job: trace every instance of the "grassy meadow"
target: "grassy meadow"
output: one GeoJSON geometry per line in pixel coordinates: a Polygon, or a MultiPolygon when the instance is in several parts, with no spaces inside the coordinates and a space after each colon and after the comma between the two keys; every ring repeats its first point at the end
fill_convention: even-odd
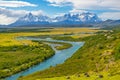
{"type": "Polygon", "coordinates": [[[67,60],[66,59],[65,63],[57,65],[56,67],[52,67],[43,71],[37,72],[33,74],[23,77],[19,78],[19,80],[67,80],[65,79],[72,80],[108,80],[119,80],[120,76],[120,29],[118,25],[118,28],[116,28],[112,30],[106,31],[107,30],[98,32],[97,33],[91,36],[75,38],[71,36],[54,36],[53,39],[71,41],[84,41],[85,43],[83,47],[77,50],[79,51],[75,52],[73,56],[67,60]]]}
{"type": "MultiPolygon", "coordinates": [[[[85,28],[49,28],[45,29],[37,28],[10,28],[12,29],[6,28],[8,29],[1,28],[0,31],[0,78],[3,78],[11,75],[21,71],[25,70],[30,67],[39,63],[54,55],[54,51],[53,50],[49,45],[44,42],[27,40],[18,40],[15,38],[22,36],[43,36],[48,35],[52,36],[53,35],[70,34],[74,32],[76,32],[73,34],[77,34],[78,32],[79,34],[77,36],[78,37],[89,36],[94,34],[82,34],[83,35],[84,36],[80,36],[83,31],[84,32],[96,32],[100,30],[85,28]],[[67,31],[64,31],[65,30],[67,31]]],[[[63,43],[58,43],[54,42],[54,44],[61,44],[61,46],[56,46],[56,49],[61,50],[68,48],[72,46],[71,44],[63,43]]]]}
{"type": "MultiPolygon", "coordinates": [[[[45,78],[41,79],[43,78],[39,79],[33,79],[36,80],[119,80],[120,78],[120,76],[119,75],[111,76],[108,77],[109,73],[105,72],[95,73],[92,72],[88,74],[91,76],[87,77],[86,76],[85,74],[78,74],[66,76],[58,77],[49,78],[45,78]],[[101,73],[103,75],[101,78],[101,73]]],[[[29,80],[30,80],[30,79],[29,78],[29,80]]]]}

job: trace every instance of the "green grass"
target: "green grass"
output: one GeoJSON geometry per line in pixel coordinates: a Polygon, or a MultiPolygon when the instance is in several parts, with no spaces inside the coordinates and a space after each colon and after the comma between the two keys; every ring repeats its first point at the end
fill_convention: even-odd
{"type": "Polygon", "coordinates": [[[4,78],[5,77],[13,74],[24,70],[43,61],[44,60],[45,60],[50,57],[54,55],[54,52],[52,48],[46,44],[44,44],[40,42],[39,41],[38,45],[25,45],[17,46],[19,45],[15,46],[8,46],[6,47],[0,46],[0,78],[4,78]]]}
{"type": "MultiPolygon", "coordinates": [[[[73,32],[77,33],[84,32],[96,32],[99,30],[95,30],[86,28],[26,28],[22,27],[24,28],[4,28],[0,29],[0,61],[0,78],[2,78],[16,73],[24,70],[36,64],[37,64],[50,57],[55,54],[54,53],[54,52],[49,45],[43,43],[33,42],[30,40],[16,40],[16,37],[24,36],[28,36],[49,35],[54,35],[69,34],[73,32]],[[64,29],[66,29],[66,32],[64,32],[64,29]]],[[[60,50],[67,49],[65,48],[70,48],[72,46],[71,44],[61,43],[59,43],[63,45],[55,47],[60,50]]]]}
{"type": "MultiPolygon", "coordinates": [[[[73,44],[62,42],[51,42],[45,41],[52,44],[59,44],[55,46],[55,49],[58,50],[62,50],[67,49],[73,46],[71,45],[73,44]]],[[[45,42],[44,40],[43,42],[45,42]]]]}
{"type": "Polygon", "coordinates": [[[118,44],[118,45],[115,49],[115,57],[116,59],[120,59],[120,44],[118,44]]]}
{"type": "Polygon", "coordinates": [[[0,28],[0,33],[12,33],[25,32],[29,32],[27,33],[34,32],[51,32],[49,31],[53,28],[43,28],[35,27],[37,28],[30,27],[26,28],[28,27],[21,27],[23,28],[19,27],[21,28],[17,27],[19,28],[0,28]]]}
{"type": "Polygon", "coordinates": [[[101,72],[105,71],[112,75],[117,76],[115,75],[120,75],[120,65],[119,58],[120,54],[119,51],[120,51],[118,43],[119,45],[120,41],[120,30],[117,29],[112,32],[108,31],[109,32],[101,32],[98,34],[94,36],[87,37],[80,39],[76,39],[69,37],[55,37],[54,39],[66,40],[75,41],[85,41],[85,42],[84,46],[77,51],[72,57],[67,60],[66,60],[64,64],[57,65],[56,67],[52,67],[46,70],[34,73],[34,74],[24,77],[23,77],[18,80],[33,80],[38,79],[45,78],[45,79],[46,80],[46,78],[58,77],[64,76],[73,75],[77,73],[81,73],[79,74],[85,73],[90,71],[95,72],[101,72]]]}
{"type": "Polygon", "coordinates": [[[100,73],[91,73],[90,72],[89,77],[87,77],[83,74],[77,74],[69,76],[56,77],[50,78],[44,78],[38,79],[40,78],[34,80],[118,80],[120,79],[120,76],[118,75],[113,76],[109,76],[109,73],[104,72],[102,73],[98,74],[100,73]],[[102,76],[104,77],[101,78],[98,76],[100,75],[103,74],[102,76]],[[69,78],[70,79],[68,79],[68,78],[69,78]]]}
{"type": "Polygon", "coordinates": [[[62,50],[67,49],[73,46],[71,45],[73,44],[65,43],[61,43],[61,45],[60,46],[56,46],[54,47],[58,50],[62,50]]]}

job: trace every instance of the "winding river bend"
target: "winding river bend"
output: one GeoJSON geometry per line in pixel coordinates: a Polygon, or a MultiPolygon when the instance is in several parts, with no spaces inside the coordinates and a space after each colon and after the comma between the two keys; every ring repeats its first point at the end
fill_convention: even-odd
{"type": "Polygon", "coordinates": [[[21,40],[34,40],[39,41],[43,40],[43,41],[58,42],[63,42],[72,44],[72,47],[68,49],[62,50],[59,51],[54,48],[56,44],[50,44],[51,47],[52,45],[52,47],[55,51],[55,55],[48,59],[43,62],[42,62],[37,65],[30,68],[26,70],[13,75],[9,77],[5,78],[5,80],[16,80],[21,76],[25,76],[33,73],[39,71],[44,70],[50,67],[51,66],[57,66],[55,65],[64,63],[64,61],[72,56],[79,48],[83,46],[84,43],[82,42],[73,42],[67,41],[57,40],[53,40],[50,38],[43,39],[39,38],[34,38],[24,37],[20,37],[16,39],[21,40]]]}

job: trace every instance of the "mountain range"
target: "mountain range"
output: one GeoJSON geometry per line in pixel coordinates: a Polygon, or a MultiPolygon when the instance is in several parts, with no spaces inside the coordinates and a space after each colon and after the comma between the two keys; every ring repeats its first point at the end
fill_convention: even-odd
{"type": "Polygon", "coordinates": [[[59,26],[63,25],[61,26],[66,25],[87,25],[102,26],[107,26],[116,25],[120,24],[120,20],[110,20],[102,21],[97,15],[93,13],[88,12],[84,13],[86,12],[82,13],[71,13],[65,14],[61,16],[58,16],[54,18],[51,18],[45,15],[34,15],[31,13],[26,14],[25,16],[21,17],[15,22],[7,26],[13,26],[11,27],[15,26],[13,27],[22,26],[29,26],[33,25],[33,26],[35,25],[40,26],[44,26],[53,25],[51,26],[56,25],[61,25],[59,26]]]}
{"type": "Polygon", "coordinates": [[[79,24],[83,24],[98,23],[102,21],[96,14],[95,14],[87,12],[88,13],[76,14],[71,13],[65,14],[62,16],[58,16],[54,18],[51,18],[47,16],[41,15],[37,16],[32,14],[32,13],[27,14],[24,16],[18,19],[15,23],[9,25],[12,26],[16,26],[31,25],[45,25],[52,24],[52,25],[56,24],[61,25],[59,24],[64,25],[70,25],[79,24]]]}

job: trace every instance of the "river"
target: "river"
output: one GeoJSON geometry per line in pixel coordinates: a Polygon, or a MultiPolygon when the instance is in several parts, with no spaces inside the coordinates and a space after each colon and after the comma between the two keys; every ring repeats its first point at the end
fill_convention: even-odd
{"type": "Polygon", "coordinates": [[[37,38],[22,37],[18,37],[20,38],[17,38],[17,40],[35,40],[39,41],[43,40],[43,41],[58,42],[63,42],[72,44],[72,47],[68,49],[62,50],[57,50],[54,48],[56,44],[50,44],[51,47],[52,45],[52,47],[55,51],[55,55],[48,59],[42,62],[37,65],[30,68],[26,70],[13,75],[9,77],[5,78],[5,80],[16,80],[20,77],[22,76],[26,76],[30,74],[35,73],[35,72],[44,70],[50,67],[51,66],[57,66],[55,65],[64,63],[64,61],[72,56],[79,48],[83,46],[84,42],[73,42],[67,41],[57,40],[53,40],[50,38],[43,39],[37,38]]]}

